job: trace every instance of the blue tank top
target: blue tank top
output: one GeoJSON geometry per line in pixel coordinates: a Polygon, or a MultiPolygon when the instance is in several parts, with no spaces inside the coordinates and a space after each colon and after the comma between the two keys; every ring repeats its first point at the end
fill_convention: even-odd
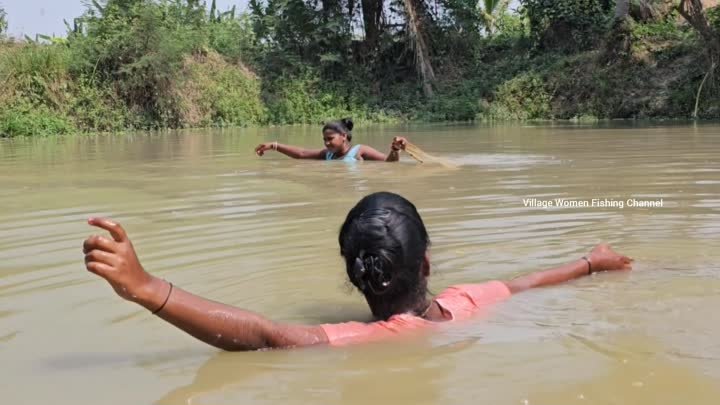
{"type": "MultiPolygon", "coordinates": [[[[361,146],[360,144],[354,146],[340,159],[338,160],[347,161],[357,161],[357,155],[361,146]]],[[[327,151],[325,156],[325,160],[334,160],[334,153],[329,151],[327,151]]]]}

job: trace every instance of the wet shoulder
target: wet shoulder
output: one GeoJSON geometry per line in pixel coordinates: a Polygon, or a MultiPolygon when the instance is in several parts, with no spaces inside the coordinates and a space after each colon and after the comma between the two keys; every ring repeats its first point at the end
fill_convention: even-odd
{"type": "Polygon", "coordinates": [[[511,296],[511,293],[506,284],[500,281],[491,281],[483,283],[455,285],[447,288],[434,299],[438,304],[451,315],[451,320],[465,319],[474,315],[480,310],[488,307],[511,296]]]}

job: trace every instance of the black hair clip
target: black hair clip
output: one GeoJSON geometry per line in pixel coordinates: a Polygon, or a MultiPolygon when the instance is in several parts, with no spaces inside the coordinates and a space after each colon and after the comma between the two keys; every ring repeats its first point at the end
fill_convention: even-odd
{"type": "MultiPolygon", "coordinates": [[[[354,279],[358,285],[358,288],[363,291],[365,290],[366,286],[365,280],[365,276],[367,272],[363,259],[359,255],[355,260],[353,268],[353,273],[354,279]]],[[[361,254],[362,256],[362,251],[361,254]]]]}

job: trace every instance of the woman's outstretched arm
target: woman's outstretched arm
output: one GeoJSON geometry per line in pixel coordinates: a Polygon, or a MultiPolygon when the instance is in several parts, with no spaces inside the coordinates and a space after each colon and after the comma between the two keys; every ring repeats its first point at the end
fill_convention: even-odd
{"type": "Polygon", "coordinates": [[[161,318],[202,341],[224,350],[254,350],[266,348],[276,348],[327,343],[327,337],[321,327],[277,323],[257,314],[202,298],[185,291],[163,280],[153,276],[144,270],[124,229],[118,224],[109,219],[89,219],[89,224],[106,230],[111,234],[112,239],[97,235],[92,236],[85,240],[83,248],[87,269],[108,281],[118,295],[127,300],[135,302],[156,314],[161,318]]]}
{"type": "Polygon", "coordinates": [[[295,159],[311,159],[320,160],[325,158],[326,149],[314,150],[306,149],[290,145],[286,145],[275,142],[259,144],[255,149],[255,153],[259,156],[263,156],[266,150],[274,150],[295,159]]]}
{"type": "Polygon", "coordinates": [[[505,283],[513,294],[532,288],[556,284],[560,283],[601,271],[624,270],[632,270],[631,264],[633,259],[615,252],[606,244],[600,244],[591,251],[590,254],[583,258],[553,269],[541,271],[518,277],[505,283]]]}
{"type": "Polygon", "coordinates": [[[406,137],[395,137],[392,142],[390,150],[387,155],[369,146],[363,145],[359,156],[364,160],[395,162],[399,160],[399,154],[400,150],[404,150],[407,143],[406,137]]]}

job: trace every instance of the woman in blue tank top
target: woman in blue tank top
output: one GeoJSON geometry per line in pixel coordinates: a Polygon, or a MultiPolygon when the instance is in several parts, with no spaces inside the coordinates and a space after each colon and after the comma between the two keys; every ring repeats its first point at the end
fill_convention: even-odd
{"type": "Polygon", "coordinates": [[[323,130],[324,149],[312,150],[289,145],[280,144],[276,142],[264,143],[257,146],[255,151],[258,156],[263,156],[266,150],[274,150],[296,159],[336,160],[349,161],[371,160],[392,162],[399,160],[399,151],[404,150],[407,140],[402,137],[394,137],[389,153],[385,154],[369,146],[363,145],[352,145],[352,131],[354,124],[350,118],[345,118],[338,121],[331,122],[324,125],[323,130]]]}

